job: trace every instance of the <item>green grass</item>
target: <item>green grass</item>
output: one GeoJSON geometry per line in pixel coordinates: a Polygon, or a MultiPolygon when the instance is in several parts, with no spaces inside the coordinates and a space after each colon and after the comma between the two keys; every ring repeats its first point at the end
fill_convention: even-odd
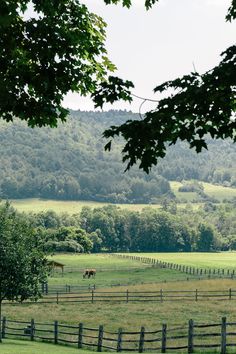
{"type": "Polygon", "coordinates": [[[236,188],[227,187],[215,185],[208,183],[203,183],[204,188],[204,192],[208,195],[215,198],[221,202],[222,201],[225,199],[227,199],[229,200],[236,196],[236,188]]]}
{"type": "MultiPolygon", "coordinates": [[[[131,211],[142,211],[143,208],[152,207],[150,208],[158,209],[161,207],[160,204],[112,204],[99,202],[85,201],[67,201],[51,200],[47,200],[35,198],[30,198],[26,199],[12,199],[11,202],[13,206],[20,212],[24,212],[29,213],[29,212],[38,213],[44,211],[52,210],[59,214],[62,213],[75,214],[80,213],[83,207],[98,208],[109,205],[115,205],[122,209],[127,209],[131,211]]],[[[193,203],[193,209],[196,209],[203,204],[201,203],[193,203]]],[[[178,206],[180,208],[185,208],[187,204],[185,203],[179,203],[178,206]]]]}
{"type": "MultiPolygon", "coordinates": [[[[96,351],[84,350],[82,349],[72,348],[65,346],[50,344],[35,342],[16,340],[8,340],[8,339],[3,341],[0,345],[0,352],[3,354],[72,354],[76,353],[83,354],[94,354],[96,351]]],[[[179,350],[177,354],[186,353],[186,351],[181,353],[179,350]]],[[[172,350],[171,352],[173,354],[177,353],[172,350]]],[[[195,353],[202,353],[199,351],[195,351],[195,353]]],[[[128,353],[123,351],[122,351],[123,354],[128,353]]],[[[209,353],[218,353],[212,351],[209,353]]],[[[167,350],[166,354],[170,353],[167,350]]]]}
{"type": "MultiPolygon", "coordinates": [[[[59,345],[55,346],[54,344],[48,344],[40,342],[32,342],[28,340],[11,340],[7,339],[2,341],[4,342],[0,344],[0,352],[3,354],[73,354],[77,353],[78,354],[78,350],[79,349],[70,347],[59,345]]],[[[90,354],[95,352],[80,349],[79,353],[82,354],[90,354]]]]}
{"type": "Polygon", "coordinates": [[[185,203],[191,202],[194,200],[199,200],[200,202],[200,199],[197,193],[195,192],[179,192],[179,188],[183,185],[181,182],[173,181],[168,182],[170,183],[171,189],[177,198],[177,199],[182,201],[183,200],[187,202],[185,203]]]}
{"type": "MultiPolygon", "coordinates": [[[[175,301],[171,302],[165,301],[163,303],[157,302],[141,302],[135,303],[131,302],[127,303],[112,302],[76,303],[31,304],[3,305],[3,315],[10,319],[28,321],[33,317],[36,322],[45,323],[52,323],[56,320],[63,324],[77,324],[82,321],[86,326],[96,328],[102,323],[107,330],[117,331],[119,327],[128,330],[139,330],[142,325],[149,329],[159,329],[162,323],[167,323],[170,328],[175,326],[186,325],[189,319],[193,319],[198,323],[212,323],[217,322],[225,315],[229,321],[235,321],[235,311],[236,299],[229,301],[217,301],[215,299],[206,301],[175,301]]],[[[111,288],[110,291],[120,292],[124,292],[127,288],[131,291],[160,291],[161,287],[164,290],[193,290],[197,288],[199,290],[228,290],[229,288],[236,289],[236,282],[228,279],[219,279],[217,280],[198,280],[173,283],[143,285],[139,285],[124,287],[111,288]]]]}
{"type": "Polygon", "coordinates": [[[147,283],[183,280],[190,276],[174,270],[154,268],[151,267],[138,261],[134,261],[127,259],[121,259],[104,254],[76,255],[64,254],[62,255],[55,255],[53,259],[64,264],[64,265],[72,268],[65,268],[64,274],[62,275],[61,271],[56,271],[49,279],[49,284],[64,284],[85,285],[94,284],[100,287],[108,287],[112,284],[134,284],[147,283]],[[95,268],[97,272],[95,279],[83,279],[82,275],[85,268],[95,268]]]}
{"type": "MultiPolygon", "coordinates": [[[[234,197],[236,197],[236,188],[226,187],[203,182],[199,182],[204,186],[204,193],[211,197],[213,197],[217,199],[217,200],[221,202],[225,199],[230,200],[234,197]]],[[[179,192],[179,186],[180,188],[183,184],[183,183],[175,181],[171,181],[170,184],[172,190],[178,199],[179,200],[188,202],[192,202],[194,200],[201,200],[196,192],[179,192]]]]}
{"type": "Polygon", "coordinates": [[[193,253],[136,253],[136,255],[141,256],[155,258],[159,260],[174,263],[201,268],[212,268],[236,269],[236,252],[231,252],[201,253],[202,252],[197,253],[191,252],[193,253]]]}
{"type": "MultiPolygon", "coordinates": [[[[36,213],[44,211],[53,210],[57,213],[62,213],[66,212],[72,214],[80,213],[82,208],[85,206],[89,207],[94,208],[102,207],[108,205],[115,205],[110,203],[106,203],[90,201],[65,201],[44,199],[34,198],[30,198],[26,199],[15,199],[11,200],[12,204],[15,208],[21,212],[32,212],[36,213]]],[[[202,204],[199,197],[197,193],[193,192],[179,192],[178,190],[182,183],[175,181],[171,181],[170,184],[172,190],[180,202],[177,207],[183,208],[186,207],[186,203],[190,203],[194,200],[193,208],[195,209],[199,208],[202,204]],[[196,203],[197,200],[200,203],[196,203]]],[[[236,188],[225,187],[223,186],[219,186],[208,183],[201,182],[204,187],[204,192],[208,195],[215,198],[220,201],[227,199],[229,200],[236,196],[236,188]]],[[[156,209],[161,208],[159,204],[114,204],[122,209],[127,209],[131,211],[140,211],[144,208],[149,206],[156,209]]]]}
{"type": "MultiPolygon", "coordinates": [[[[66,212],[72,214],[80,213],[83,207],[99,208],[108,205],[115,205],[113,204],[99,202],[87,201],[70,201],[50,200],[34,198],[29,198],[27,199],[17,199],[11,200],[12,204],[18,211],[27,213],[32,212],[36,213],[44,211],[53,210],[57,213],[62,213],[66,212]]],[[[144,208],[150,205],[148,204],[114,204],[118,207],[124,209],[128,209],[132,211],[140,211],[144,208]]],[[[154,208],[160,208],[159,204],[151,205],[154,208]]]]}
{"type": "MultiPolygon", "coordinates": [[[[37,323],[52,323],[57,319],[61,324],[76,325],[82,321],[86,327],[96,328],[103,323],[107,331],[117,331],[119,327],[128,330],[139,331],[142,325],[148,330],[160,329],[163,322],[167,323],[169,328],[186,325],[191,317],[197,323],[215,323],[220,321],[221,317],[226,316],[228,321],[235,321],[234,311],[236,298],[230,301],[217,301],[213,299],[206,301],[196,301],[150,302],[127,303],[112,302],[76,303],[42,304],[38,303],[32,304],[3,305],[3,315],[12,320],[30,321],[33,317],[37,323]]],[[[82,280],[81,272],[65,273],[64,277],[57,275],[50,279],[50,283],[57,283],[86,284],[95,282],[101,286],[107,286],[108,291],[123,292],[127,289],[131,291],[146,291],[175,290],[227,290],[231,288],[236,290],[236,281],[229,279],[180,281],[182,276],[186,278],[186,274],[171,270],[150,268],[142,263],[101,254],[102,255],[55,255],[54,259],[61,262],[70,267],[95,267],[100,269],[95,280],[82,280]],[[109,284],[118,280],[129,285],[109,288],[109,284]],[[179,280],[175,282],[157,283],[165,277],[170,277],[166,280],[179,280]],[[152,284],[141,284],[143,282],[157,282],[152,284]]],[[[185,263],[197,262],[205,265],[209,262],[216,267],[221,257],[222,264],[235,265],[236,253],[229,253],[205,254],[199,253],[145,254],[145,256],[162,256],[164,260],[176,262],[183,257],[185,263]]],[[[48,354],[73,353],[75,349],[64,347],[39,343],[23,342],[27,344],[21,347],[18,343],[24,343],[6,340],[3,354],[28,354],[43,353],[48,354]]],[[[83,354],[92,353],[87,351],[79,351],[83,354]]]]}

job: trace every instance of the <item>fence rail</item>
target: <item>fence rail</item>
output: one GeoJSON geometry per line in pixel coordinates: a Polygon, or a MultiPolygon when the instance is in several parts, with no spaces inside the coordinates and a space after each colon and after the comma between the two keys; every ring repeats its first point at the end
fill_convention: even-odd
{"type": "MultiPolygon", "coordinates": [[[[90,292],[77,292],[63,293],[57,292],[54,294],[50,294],[46,295],[37,301],[38,302],[28,300],[23,302],[27,304],[32,303],[42,304],[49,303],[65,303],[86,302],[90,303],[113,302],[125,303],[150,302],[158,302],[191,301],[231,301],[236,300],[236,289],[229,288],[224,290],[203,290],[199,289],[189,290],[174,290],[162,289],[155,291],[131,291],[128,289],[124,291],[97,291],[92,289],[90,292]]],[[[18,302],[12,302],[9,304],[22,304],[18,302]]],[[[10,303],[6,301],[5,303],[10,303]]]]}
{"type": "Polygon", "coordinates": [[[154,267],[171,269],[180,271],[181,272],[192,275],[201,276],[208,276],[217,278],[218,277],[235,278],[236,273],[234,269],[216,268],[201,268],[188,266],[174,263],[161,261],[155,258],[138,256],[134,255],[118,254],[112,253],[111,256],[120,258],[124,259],[128,259],[136,261],[139,261],[143,263],[151,265],[154,267]]]}
{"type": "Polygon", "coordinates": [[[128,331],[121,328],[116,331],[106,330],[102,324],[95,328],[90,328],[81,323],[77,325],[68,325],[62,324],[57,321],[53,323],[43,323],[37,322],[33,319],[30,321],[22,321],[12,320],[2,317],[2,338],[24,338],[32,341],[37,340],[41,340],[51,342],[55,344],[63,343],[70,344],[79,348],[94,348],[97,352],[108,351],[113,351],[117,352],[128,351],[141,353],[151,351],[166,353],[167,350],[183,351],[184,350],[188,353],[193,353],[198,351],[198,349],[215,348],[214,353],[218,348],[218,353],[227,354],[227,348],[236,347],[236,322],[228,322],[224,316],[218,323],[205,324],[194,322],[191,318],[186,325],[171,328],[165,324],[154,330],[147,330],[143,325],[139,331],[128,331]]]}

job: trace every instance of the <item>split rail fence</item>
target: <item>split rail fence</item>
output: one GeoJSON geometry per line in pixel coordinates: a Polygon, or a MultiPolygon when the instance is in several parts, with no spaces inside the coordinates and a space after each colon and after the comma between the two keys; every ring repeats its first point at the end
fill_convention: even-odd
{"type": "Polygon", "coordinates": [[[101,324],[98,328],[90,328],[81,323],[77,325],[68,325],[62,324],[57,321],[53,323],[47,323],[35,322],[34,318],[30,322],[22,321],[10,320],[3,316],[2,321],[2,338],[24,338],[32,341],[37,340],[51,342],[55,344],[61,344],[65,343],[80,348],[92,348],[98,352],[107,351],[120,352],[124,351],[137,352],[149,352],[164,353],[171,351],[179,351],[188,353],[201,352],[206,350],[209,354],[209,349],[214,348],[214,353],[227,354],[227,348],[236,348],[236,322],[227,322],[226,317],[217,323],[204,324],[194,322],[193,320],[189,320],[188,324],[184,326],[177,326],[172,328],[164,324],[155,330],[148,330],[143,327],[137,331],[128,331],[121,328],[117,331],[106,330],[101,324]]]}
{"type": "MultiPolygon", "coordinates": [[[[90,292],[72,293],[58,293],[46,295],[37,301],[32,301],[28,300],[24,301],[25,304],[34,303],[40,304],[51,303],[58,303],[56,304],[65,303],[96,303],[107,302],[126,303],[149,302],[191,301],[231,301],[236,300],[236,290],[230,288],[225,290],[201,290],[197,289],[193,290],[175,290],[161,289],[157,291],[131,291],[127,290],[118,292],[112,291],[97,291],[92,289],[90,292]]],[[[10,302],[11,305],[22,304],[18,302],[10,302]]]]}
{"type": "Polygon", "coordinates": [[[236,274],[234,269],[214,268],[213,269],[209,268],[201,268],[188,266],[179,264],[161,261],[155,258],[138,256],[134,255],[116,254],[112,253],[114,254],[110,254],[111,256],[120,258],[124,259],[128,259],[136,261],[138,261],[151,265],[154,267],[165,268],[170,269],[177,270],[184,273],[196,276],[206,276],[209,278],[213,277],[219,278],[217,277],[230,278],[234,279],[236,274]]]}

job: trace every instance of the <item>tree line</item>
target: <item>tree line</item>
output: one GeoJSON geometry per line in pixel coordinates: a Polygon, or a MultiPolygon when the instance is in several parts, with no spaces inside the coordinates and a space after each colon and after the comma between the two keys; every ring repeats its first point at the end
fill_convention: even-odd
{"type": "Polygon", "coordinates": [[[99,208],[84,207],[80,214],[69,215],[65,213],[57,214],[53,211],[42,212],[37,214],[22,214],[41,236],[46,251],[51,253],[58,252],[76,252],[80,253],[95,252],[184,252],[200,251],[207,252],[222,250],[236,250],[236,217],[234,204],[225,204],[217,206],[209,202],[198,210],[193,210],[190,204],[183,209],[177,209],[175,202],[166,200],[159,209],[147,207],[140,212],[131,211],[110,205],[99,208]]]}

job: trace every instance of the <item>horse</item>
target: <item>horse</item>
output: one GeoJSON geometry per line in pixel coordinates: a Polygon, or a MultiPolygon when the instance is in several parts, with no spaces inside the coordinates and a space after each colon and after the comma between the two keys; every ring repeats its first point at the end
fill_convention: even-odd
{"type": "Polygon", "coordinates": [[[88,279],[91,277],[95,278],[96,273],[96,269],[85,269],[83,275],[84,280],[86,277],[86,275],[88,279]]]}

